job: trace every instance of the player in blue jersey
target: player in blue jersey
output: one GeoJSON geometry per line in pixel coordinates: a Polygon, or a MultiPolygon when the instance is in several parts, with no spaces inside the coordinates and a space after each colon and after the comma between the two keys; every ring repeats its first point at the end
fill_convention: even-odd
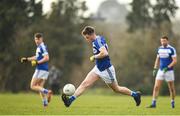
{"type": "Polygon", "coordinates": [[[156,100],[158,96],[161,85],[163,81],[163,80],[167,80],[166,81],[168,85],[171,98],[171,105],[173,109],[175,106],[175,100],[174,102],[175,97],[175,93],[174,80],[175,80],[173,68],[177,61],[176,51],[174,47],[170,46],[168,41],[168,37],[165,36],[160,39],[160,41],[162,46],[159,47],[157,52],[157,56],[155,62],[153,73],[154,78],[156,76],[155,84],[154,86],[153,93],[152,104],[147,108],[155,108],[156,106],[156,100]]]}
{"type": "Polygon", "coordinates": [[[84,80],[76,90],[74,94],[75,95],[73,95],[69,97],[64,94],[61,96],[65,106],[68,107],[70,106],[73,101],[83,93],[86,89],[92,85],[98,80],[101,78],[114,92],[119,93],[120,93],[131,96],[133,97],[136,103],[136,106],[139,106],[141,102],[141,96],[140,92],[135,92],[125,87],[119,86],[117,81],[114,67],[111,63],[108,52],[108,46],[103,36],[96,35],[94,28],[90,26],[86,26],[83,30],[82,33],[83,37],[90,43],[92,44],[93,49],[93,53],[94,55],[90,57],[90,61],[94,61],[95,59],[95,64],[96,64],[93,69],[89,72],[84,80]]]}
{"type": "Polygon", "coordinates": [[[46,45],[45,45],[43,41],[43,37],[42,33],[36,33],[34,36],[34,40],[37,46],[36,53],[36,55],[31,57],[25,57],[21,58],[21,62],[25,62],[30,61],[32,65],[32,66],[36,66],[36,69],[34,73],[31,81],[30,88],[35,91],[39,92],[43,102],[43,106],[46,107],[48,106],[48,102],[50,102],[52,93],[52,91],[44,88],[45,81],[47,80],[49,72],[48,71],[48,66],[49,56],[46,45]]]}

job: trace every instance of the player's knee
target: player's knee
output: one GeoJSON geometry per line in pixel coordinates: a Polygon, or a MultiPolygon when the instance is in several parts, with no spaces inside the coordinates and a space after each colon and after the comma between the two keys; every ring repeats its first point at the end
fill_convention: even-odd
{"type": "Polygon", "coordinates": [[[35,85],[34,84],[30,84],[30,89],[32,89],[33,90],[35,85]]]}

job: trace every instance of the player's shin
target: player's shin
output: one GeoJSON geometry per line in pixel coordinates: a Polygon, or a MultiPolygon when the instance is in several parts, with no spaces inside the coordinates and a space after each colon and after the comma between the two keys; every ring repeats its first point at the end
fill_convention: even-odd
{"type": "Polygon", "coordinates": [[[44,107],[48,106],[47,96],[41,92],[39,92],[40,96],[42,100],[43,105],[44,107]]]}
{"type": "Polygon", "coordinates": [[[44,107],[48,106],[48,104],[47,97],[44,97],[43,100],[43,105],[44,107]]]}

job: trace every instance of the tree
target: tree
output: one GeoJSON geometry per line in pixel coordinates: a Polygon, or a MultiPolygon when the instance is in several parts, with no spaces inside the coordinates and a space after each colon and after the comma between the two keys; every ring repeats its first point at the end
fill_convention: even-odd
{"type": "Polygon", "coordinates": [[[10,0],[1,0],[0,5],[0,53],[0,61],[1,59],[0,66],[0,87],[2,90],[4,89],[16,91],[19,79],[18,76],[19,74],[16,72],[20,72],[19,67],[18,60],[19,56],[18,56],[21,50],[17,50],[16,42],[16,35],[18,34],[18,30],[20,29],[24,29],[24,30],[36,20],[38,20],[41,16],[42,18],[42,6],[41,2],[35,3],[35,0],[30,1],[22,0],[13,0],[13,2],[10,0]]]}
{"type": "Polygon", "coordinates": [[[143,29],[150,28],[154,28],[158,31],[164,30],[164,26],[166,25],[167,26],[165,31],[169,33],[172,33],[171,18],[175,16],[176,11],[178,8],[176,4],[175,0],[156,0],[156,4],[152,5],[151,4],[149,0],[133,0],[131,4],[132,8],[132,11],[128,14],[127,19],[129,26],[128,32],[133,32],[138,29],[145,30],[143,29]]]}
{"type": "Polygon", "coordinates": [[[157,0],[157,2],[153,7],[153,25],[154,23],[153,27],[157,28],[157,30],[164,33],[164,32],[169,35],[172,36],[173,34],[172,27],[171,18],[174,17],[175,17],[176,10],[179,8],[177,6],[175,0],[157,0]]]}
{"type": "MultiPolygon", "coordinates": [[[[31,1],[23,0],[15,0],[12,2],[1,2],[0,12],[6,16],[6,14],[8,18],[1,16],[4,18],[0,24],[5,25],[1,29],[5,32],[6,36],[1,36],[2,42],[0,44],[4,45],[2,50],[0,56],[2,62],[0,62],[0,90],[7,90],[15,92],[22,90],[29,90],[29,84],[34,70],[30,64],[20,64],[19,58],[23,56],[29,56],[34,55],[34,50],[35,52],[36,47],[34,43],[33,38],[34,33],[39,32],[43,32],[44,36],[45,43],[47,44],[50,56],[50,68],[53,64],[58,68],[62,68],[64,78],[63,81],[71,80],[69,76],[72,69],[74,65],[80,65],[83,60],[84,52],[83,40],[80,34],[81,28],[85,21],[85,18],[83,18],[84,11],[86,10],[85,2],[79,2],[79,0],[63,0],[65,1],[60,0],[53,4],[52,11],[49,15],[44,16],[42,12],[42,6],[41,2],[36,3],[35,0],[29,0],[31,1]],[[10,12],[12,14],[7,14],[10,12]],[[11,7],[8,5],[11,4],[11,7]],[[10,8],[13,7],[13,10],[10,8]]],[[[62,79],[61,83],[63,84],[62,79]]]]}
{"type": "Polygon", "coordinates": [[[151,25],[151,21],[152,21],[149,11],[149,10],[151,7],[150,1],[148,0],[133,0],[131,4],[132,7],[132,11],[128,14],[127,19],[128,24],[129,22],[129,27],[128,31],[132,32],[138,29],[142,29],[147,27],[151,25]]]}
{"type": "Polygon", "coordinates": [[[153,20],[157,26],[160,26],[161,23],[165,21],[171,23],[171,17],[175,17],[176,10],[179,8],[177,6],[175,0],[157,0],[157,2],[153,7],[153,20]]]}
{"type": "Polygon", "coordinates": [[[80,65],[82,62],[83,57],[84,53],[84,42],[81,36],[80,32],[82,27],[85,23],[85,18],[84,20],[83,15],[86,10],[85,2],[80,2],[77,0],[65,0],[63,1],[59,0],[58,2],[52,5],[52,12],[49,16],[46,22],[46,26],[44,27],[44,31],[47,35],[48,40],[47,41],[48,43],[52,43],[49,45],[50,54],[51,52],[51,57],[57,57],[51,60],[52,64],[57,66],[58,67],[64,67],[66,68],[62,68],[65,78],[62,80],[67,81],[68,81],[70,77],[69,78],[69,73],[72,69],[74,64],[76,64],[80,65]]]}

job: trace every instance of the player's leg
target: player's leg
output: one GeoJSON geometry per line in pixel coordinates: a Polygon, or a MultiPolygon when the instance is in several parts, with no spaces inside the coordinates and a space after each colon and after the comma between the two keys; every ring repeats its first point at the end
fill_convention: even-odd
{"type": "Polygon", "coordinates": [[[30,88],[35,91],[39,92],[42,91],[42,87],[39,85],[39,81],[42,79],[36,78],[32,78],[30,85],[30,88]]]}
{"type": "Polygon", "coordinates": [[[174,81],[169,81],[168,84],[170,94],[171,98],[171,105],[173,109],[175,106],[175,97],[176,93],[175,90],[174,81]]]}
{"type": "Polygon", "coordinates": [[[156,78],[153,90],[152,103],[149,107],[150,108],[155,108],[156,106],[156,101],[159,94],[160,88],[162,84],[163,80],[157,80],[156,78]]]}
{"type": "Polygon", "coordinates": [[[35,91],[41,92],[45,94],[48,94],[49,90],[46,89],[38,85],[40,84],[38,82],[43,79],[44,80],[46,80],[48,76],[49,73],[47,71],[37,70],[36,70],[33,76],[31,81],[30,88],[35,91]]]}
{"type": "MultiPolygon", "coordinates": [[[[41,92],[39,92],[40,95],[42,99],[43,105],[44,107],[48,106],[47,96],[48,95],[41,92]]],[[[40,85],[43,89],[45,82],[45,80],[41,79],[39,82],[39,87],[40,85]]]]}
{"type": "Polygon", "coordinates": [[[175,77],[174,76],[174,72],[172,69],[171,71],[167,71],[165,74],[165,79],[168,84],[168,86],[171,98],[171,105],[173,109],[175,106],[175,97],[176,93],[174,83],[175,77]]]}
{"type": "Polygon", "coordinates": [[[100,71],[100,76],[104,81],[114,92],[119,93],[120,93],[131,96],[133,97],[135,101],[137,106],[139,106],[141,102],[141,96],[140,92],[136,92],[132,91],[126,87],[120,86],[118,84],[116,77],[115,70],[113,66],[112,66],[107,69],[101,72],[100,71]]]}
{"type": "MultiPolygon", "coordinates": [[[[46,94],[44,94],[47,99],[48,103],[51,101],[52,93],[53,95],[52,90],[48,90],[48,93],[46,94]]],[[[44,87],[44,83],[45,85],[46,79],[44,77],[41,81],[40,85],[43,89],[44,87]]],[[[43,94],[42,91],[41,93],[43,94]]]]}
{"type": "Polygon", "coordinates": [[[156,101],[159,94],[160,88],[164,79],[164,72],[160,70],[158,70],[158,72],[156,76],[155,83],[153,89],[152,101],[151,105],[146,108],[155,108],[156,106],[156,101]]]}
{"type": "Polygon", "coordinates": [[[127,95],[129,95],[130,96],[132,92],[131,90],[126,87],[120,86],[115,82],[111,83],[106,84],[113,90],[113,91],[117,93],[121,93],[127,95]]]}
{"type": "Polygon", "coordinates": [[[107,83],[107,84],[114,92],[123,94],[128,95],[133,97],[136,103],[136,106],[139,106],[141,102],[141,93],[139,92],[135,92],[131,90],[126,87],[120,86],[116,83],[118,82],[113,82],[111,83],[107,83]]]}
{"type": "Polygon", "coordinates": [[[96,82],[99,78],[99,76],[93,72],[91,70],[91,73],[90,71],[84,80],[76,90],[74,94],[74,96],[78,97],[79,96],[88,88],[92,85],[95,83],[93,82],[96,82]]]}
{"type": "Polygon", "coordinates": [[[69,107],[74,100],[78,97],[88,88],[92,85],[95,83],[93,82],[96,82],[99,78],[99,77],[94,71],[90,71],[84,80],[76,90],[73,96],[72,96],[68,98],[67,97],[67,96],[63,94],[62,97],[62,99],[66,107],[69,107]]]}

